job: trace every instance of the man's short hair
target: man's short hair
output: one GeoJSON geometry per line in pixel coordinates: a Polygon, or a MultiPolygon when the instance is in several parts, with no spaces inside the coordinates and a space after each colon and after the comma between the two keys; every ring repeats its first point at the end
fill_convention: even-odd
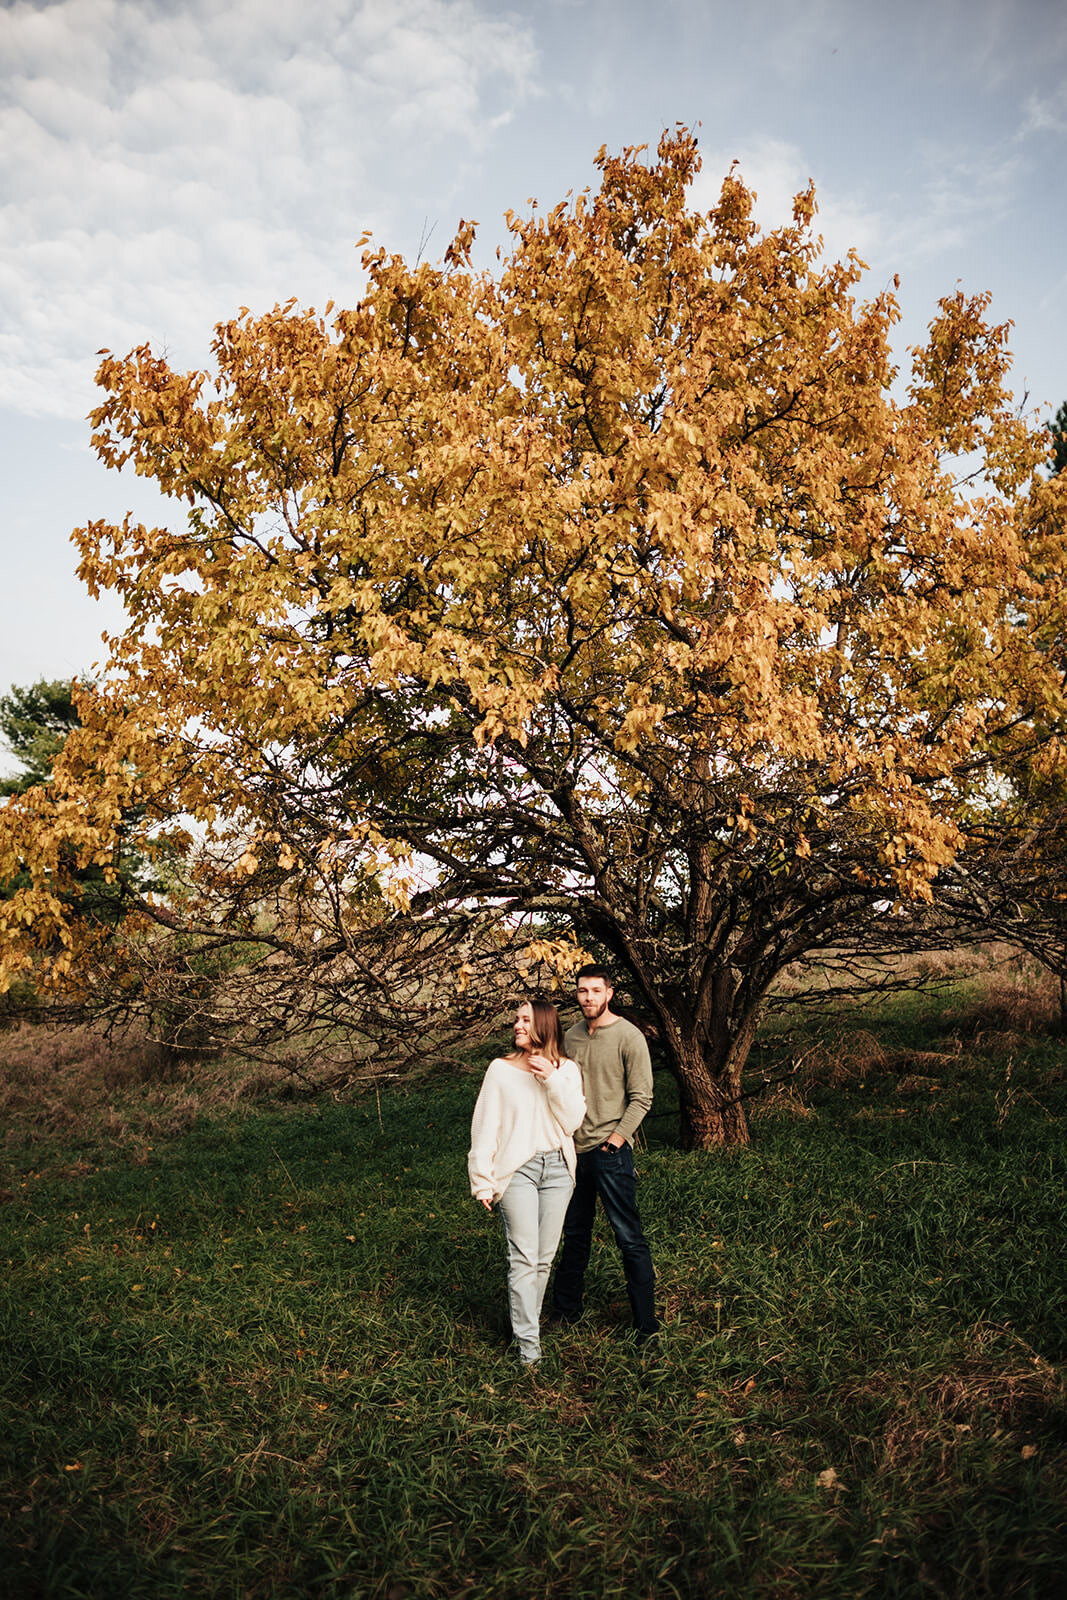
{"type": "Polygon", "coordinates": [[[614,988],[614,984],[610,973],[605,967],[598,964],[588,964],[581,967],[574,976],[576,985],[581,979],[598,979],[604,982],[607,987],[614,988]]]}

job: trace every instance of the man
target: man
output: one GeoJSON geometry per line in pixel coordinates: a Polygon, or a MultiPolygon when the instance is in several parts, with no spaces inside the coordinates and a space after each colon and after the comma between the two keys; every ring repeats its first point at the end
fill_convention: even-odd
{"type": "Polygon", "coordinates": [[[581,1067],[587,1112],[574,1137],[577,1154],[576,1185],[565,1216],[562,1249],[554,1281],[552,1321],[566,1323],[577,1321],[583,1310],[584,1277],[591,1250],[593,1222],[598,1195],[619,1246],[638,1343],[647,1343],[659,1331],[654,1306],[654,1271],[636,1207],[636,1183],[631,1138],[652,1104],[652,1069],[647,1044],[641,1031],[609,1009],[614,991],[608,972],[600,966],[583,966],[576,975],[577,997],[584,1018],[565,1033],[565,1051],[581,1067]]]}

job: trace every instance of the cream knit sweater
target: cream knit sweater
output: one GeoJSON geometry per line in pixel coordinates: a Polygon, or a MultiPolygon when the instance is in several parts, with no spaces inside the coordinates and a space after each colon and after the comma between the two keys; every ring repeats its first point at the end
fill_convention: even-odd
{"type": "Polygon", "coordinates": [[[499,1200],[516,1170],[538,1152],[560,1149],[573,1178],[577,1166],[572,1135],[586,1113],[580,1070],[575,1062],[564,1058],[546,1083],[515,1063],[496,1057],[487,1068],[473,1113],[468,1168],[473,1197],[499,1200]]]}

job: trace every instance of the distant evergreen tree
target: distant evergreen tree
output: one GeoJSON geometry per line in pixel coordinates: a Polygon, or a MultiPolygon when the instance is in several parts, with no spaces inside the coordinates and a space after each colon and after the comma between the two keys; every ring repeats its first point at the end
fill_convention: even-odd
{"type": "Polygon", "coordinates": [[[0,733],[10,752],[22,766],[22,773],[0,780],[0,796],[21,793],[33,786],[47,782],[55,759],[70,732],[80,721],[73,702],[71,679],[61,680],[41,680],[29,687],[13,686],[10,693],[0,698],[0,733]]]}
{"type": "MultiPolygon", "coordinates": [[[[73,679],[40,680],[29,686],[15,686],[0,699],[0,736],[23,770],[13,776],[0,779],[0,796],[20,795],[36,785],[48,785],[56,759],[71,731],[80,724],[73,698],[73,679]]],[[[78,913],[99,923],[114,924],[121,917],[126,896],[131,889],[140,892],[150,887],[143,858],[121,842],[116,862],[117,874],[109,883],[104,868],[95,864],[76,872],[78,913]]],[[[29,881],[29,876],[20,873],[0,885],[0,898],[7,898],[29,881]]],[[[140,819],[130,815],[126,824],[140,819]]]]}
{"type": "Polygon", "coordinates": [[[1054,443],[1053,464],[1055,473],[1062,472],[1067,465],[1067,400],[1059,408],[1050,427],[1054,443]]]}

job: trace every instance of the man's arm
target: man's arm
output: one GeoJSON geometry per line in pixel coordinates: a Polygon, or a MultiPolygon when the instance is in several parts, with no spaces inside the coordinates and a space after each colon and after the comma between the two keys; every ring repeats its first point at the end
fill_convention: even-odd
{"type": "Polygon", "coordinates": [[[628,1036],[620,1051],[623,1067],[623,1083],[626,1106],[620,1121],[605,1143],[617,1148],[627,1141],[632,1142],[633,1135],[653,1103],[653,1081],[650,1055],[644,1035],[635,1026],[633,1034],[628,1036]]]}

